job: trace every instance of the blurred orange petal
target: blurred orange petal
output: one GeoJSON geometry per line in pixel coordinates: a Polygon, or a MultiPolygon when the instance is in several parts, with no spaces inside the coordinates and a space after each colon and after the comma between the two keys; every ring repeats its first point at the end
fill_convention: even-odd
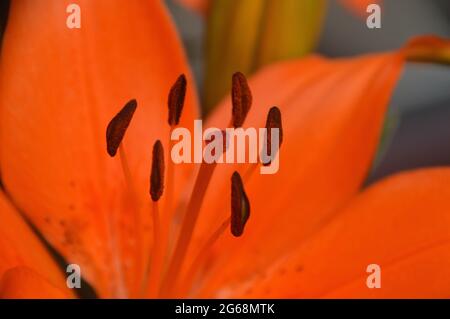
{"type": "MultiPolygon", "coordinates": [[[[290,62],[279,63],[262,70],[250,82],[253,92],[254,104],[245,123],[245,127],[264,127],[266,114],[271,106],[276,105],[281,109],[284,131],[283,143],[280,153],[280,170],[274,175],[261,175],[257,169],[245,183],[252,210],[252,216],[247,224],[245,234],[237,240],[228,234],[223,236],[211,258],[210,272],[211,278],[207,285],[209,294],[218,289],[227,290],[247,279],[257,276],[276,259],[295,248],[303,240],[321,228],[328,219],[358,191],[367,175],[377,148],[388,104],[403,68],[404,62],[403,56],[397,53],[387,53],[348,59],[328,60],[317,56],[290,62]]],[[[201,247],[202,238],[217,228],[229,213],[229,194],[229,184],[222,186],[234,169],[239,170],[244,177],[247,167],[230,165],[219,167],[211,183],[211,187],[201,213],[202,218],[197,231],[197,243],[201,247]]],[[[225,101],[209,122],[211,126],[222,127],[230,109],[229,101],[225,101]]]]}
{"type": "Polygon", "coordinates": [[[430,35],[428,36],[423,36],[412,39],[404,49],[405,53],[409,61],[428,62],[433,62],[446,64],[450,64],[450,39],[443,39],[436,36],[430,35]]]}
{"type": "Polygon", "coordinates": [[[273,261],[273,266],[263,275],[268,279],[255,280],[251,288],[241,295],[247,297],[284,298],[314,297],[337,298],[424,298],[448,298],[450,281],[450,167],[417,170],[403,173],[388,178],[372,186],[357,197],[336,218],[310,240],[300,246],[298,250],[273,261]],[[369,264],[378,264],[381,268],[381,289],[368,289],[366,281],[369,274],[366,270],[369,264]]]}
{"type": "MultiPolygon", "coordinates": [[[[250,82],[255,102],[245,122],[245,127],[264,127],[266,114],[271,106],[276,105],[281,109],[284,131],[283,144],[280,151],[280,170],[274,175],[261,175],[258,170],[244,181],[252,209],[252,216],[247,224],[245,234],[237,240],[228,234],[222,236],[212,253],[201,277],[206,279],[203,293],[207,296],[216,295],[223,296],[232,291],[234,286],[258,277],[276,259],[293,250],[303,241],[317,232],[358,192],[368,173],[378,146],[388,104],[401,74],[408,55],[401,49],[396,52],[377,54],[345,59],[327,59],[315,56],[299,60],[275,64],[264,69],[255,75],[250,82]]],[[[229,215],[229,184],[222,184],[237,169],[245,177],[248,166],[222,165],[217,169],[201,213],[201,217],[189,256],[197,256],[196,251],[229,215]]],[[[209,121],[208,126],[224,127],[230,111],[230,100],[226,99],[209,121]]]]}
{"type": "MultiPolygon", "coordinates": [[[[124,179],[119,158],[110,159],[106,152],[105,132],[108,123],[127,101],[133,98],[138,100],[138,108],[124,140],[124,147],[135,188],[141,195],[141,202],[148,201],[148,176],[151,164],[151,147],[155,140],[169,135],[167,120],[167,94],[174,80],[183,72],[191,79],[181,44],[162,1],[134,1],[84,0],[76,1],[81,9],[81,29],[68,29],[66,7],[71,1],[37,1],[13,1],[3,43],[1,62],[1,156],[0,163],[4,185],[17,204],[44,236],[69,262],[79,264],[84,274],[102,296],[129,296],[137,289],[150,243],[140,237],[150,237],[150,214],[147,206],[139,210],[124,179]],[[45,23],[35,23],[36,17],[45,23]]],[[[195,90],[191,80],[181,125],[189,127],[197,113],[195,90]]],[[[175,185],[182,188],[186,176],[178,176],[175,185]]],[[[167,140],[163,139],[167,150],[167,140]]]]}
{"type": "Polygon", "coordinates": [[[40,274],[54,282],[58,282],[64,284],[65,280],[62,272],[46,248],[26,222],[12,205],[6,197],[4,193],[0,190],[0,271],[0,278],[6,270],[18,266],[26,266],[33,269],[40,274]]]}
{"type": "Polygon", "coordinates": [[[368,6],[372,4],[376,4],[381,5],[383,4],[383,0],[339,0],[344,7],[345,7],[351,12],[358,16],[362,17],[368,15],[367,10],[368,6]]]}
{"type": "Polygon", "coordinates": [[[58,288],[43,277],[28,267],[15,267],[5,272],[3,276],[0,279],[0,298],[5,299],[67,299],[72,297],[68,291],[58,288]]]}

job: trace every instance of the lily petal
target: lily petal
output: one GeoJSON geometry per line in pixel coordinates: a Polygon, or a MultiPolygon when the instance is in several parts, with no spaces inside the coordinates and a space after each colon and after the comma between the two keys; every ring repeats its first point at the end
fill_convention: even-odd
{"type": "MultiPolygon", "coordinates": [[[[280,169],[275,175],[261,175],[256,170],[251,178],[244,181],[252,209],[252,218],[247,222],[245,234],[238,239],[224,235],[211,252],[210,262],[204,271],[205,285],[203,293],[207,296],[213,294],[221,296],[232,290],[233,285],[257,276],[276,259],[294,249],[303,241],[317,232],[358,192],[368,173],[376,151],[390,98],[400,77],[411,46],[392,53],[376,54],[353,58],[331,60],[315,57],[273,65],[259,72],[249,83],[253,90],[254,106],[247,118],[246,127],[264,127],[266,113],[273,104],[281,109],[284,131],[283,145],[280,151],[280,169]]],[[[204,228],[198,227],[197,245],[209,230],[217,228],[230,214],[219,207],[229,207],[227,196],[222,196],[228,189],[216,187],[217,194],[212,188],[202,213],[201,224],[204,228]]],[[[246,167],[232,165],[228,170],[222,167],[211,185],[220,185],[219,180],[231,175],[231,169],[238,170],[245,177],[246,167]]],[[[219,127],[230,108],[228,100],[211,119],[210,125],[219,127]]],[[[443,47],[448,47],[450,41],[439,39],[443,47]]]]}
{"type": "Polygon", "coordinates": [[[354,199],[342,212],[339,216],[312,239],[297,250],[285,256],[266,272],[267,279],[258,280],[245,296],[272,297],[380,298],[448,298],[450,281],[450,168],[443,167],[406,172],[388,178],[372,186],[354,199]],[[381,289],[369,289],[366,284],[367,277],[371,274],[365,271],[370,264],[378,264],[381,268],[381,289]]]}
{"type": "Polygon", "coordinates": [[[367,15],[367,9],[369,5],[374,4],[382,5],[383,4],[383,0],[339,0],[343,6],[356,15],[362,17],[366,15],[367,15]]]}
{"type": "MultiPolygon", "coordinates": [[[[197,114],[196,98],[186,60],[174,27],[161,1],[141,1],[77,0],[81,10],[81,29],[69,29],[66,25],[68,1],[25,0],[12,1],[10,15],[4,39],[1,61],[1,168],[4,185],[16,203],[51,244],[71,263],[80,264],[83,273],[101,296],[118,297],[132,296],[137,291],[150,247],[151,230],[148,179],[151,163],[151,147],[156,139],[161,138],[168,150],[167,95],[174,80],[182,73],[187,75],[189,86],[181,125],[189,128],[197,114]],[[110,159],[106,152],[105,132],[108,122],[132,97],[138,101],[138,108],[122,145],[127,156],[133,187],[128,187],[118,158],[110,159]],[[36,24],[36,17],[45,22],[36,24]],[[133,192],[139,200],[134,200],[133,192]]],[[[175,190],[184,186],[185,172],[181,168],[175,182],[175,190]]]]}
{"type": "Polygon", "coordinates": [[[68,292],[58,288],[43,277],[28,267],[15,267],[5,272],[3,276],[0,280],[0,298],[5,299],[68,299],[72,297],[68,292]]]}
{"type": "MultiPolygon", "coordinates": [[[[237,240],[226,233],[215,247],[220,253],[215,254],[208,271],[207,289],[208,293],[227,287],[257,275],[271,264],[272,260],[295,248],[300,242],[315,232],[343,205],[356,194],[368,172],[378,144],[388,103],[402,70],[404,63],[403,56],[397,53],[373,55],[349,59],[329,60],[315,56],[292,62],[285,62],[268,67],[256,75],[250,82],[253,91],[254,105],[247,118],[246,127],[264,128],[266,113],[273,104],[281,109],[284,131],[283,144],[280,151],[280,170],[274,175],[260,175],[258,168],[250,178],[244,181],[252,209],[252,216],[247,224],[245,233],[237,240]]],[[[228,216],[229,212],[219,207],[229,207],[229,196],[222,196],[229,189],[218,187],[237,165],[221,166],[210,185],[218,185],[216,189],[212,189],[201,213],[201,223],[198,228],[198,238],[214,229],[228,216]]],[[[219,127],[230,108],[227,100],[211,120],[210,125],[219,127]]],[[[247,167],[241,165],[237,168],[244,177],[247,167]]]]}
{"type": "Polygon", "coordinates": [[[53,282],[58,282],[65,286],[62,272],[41,241],[27,224],[10,202],[2,191],[0,191],[0,260],[0,278],[6,270],[19,266],[26,266],[33,269],[53,282]]]}
{"type": "Polygon", "coordinates": [[[405,53],[410,61],[428,62],[432,62],[446,64],[450,64],[450,40],[444,40],[438,36],[428,35],[412,39],[405,48],[405,53]]]}

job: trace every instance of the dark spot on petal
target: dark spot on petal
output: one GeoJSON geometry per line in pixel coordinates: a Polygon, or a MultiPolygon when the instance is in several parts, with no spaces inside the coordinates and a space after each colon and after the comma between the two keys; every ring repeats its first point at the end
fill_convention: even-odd
{"type": "Polygon", "coordinates": [[[304,270],[303,265],[298,265],[295,269],[296,272],[302,272],[304,270]]]}

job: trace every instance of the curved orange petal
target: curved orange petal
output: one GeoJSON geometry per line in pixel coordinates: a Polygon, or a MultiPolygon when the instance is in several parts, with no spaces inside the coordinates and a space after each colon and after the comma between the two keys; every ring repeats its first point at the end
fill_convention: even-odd
{"type": "Polygon", "coordinates": [[[429,62],[435,62],[445,64],[450,64],[450,40],[431,35],[414,38],[410,41],[404,49],[404,51],[410,61],[429,62]]]}
{"type": "Polygon", "coordinates": [[[368,6],[372,4],[376,4],[380,5],[384,4],[382,0],[339,0],[344,7],[345,7],[351,12],[358,16],[363,16],[368,15],[367,10],[368,6]]]}
{"type": "MultiPolygon", "coordinates": [[[[27,0],[12,2],[9,20],[2,48],[0,102],[1,121],[0,162],[3,180],[6,188],[17,204],[52,245],[71,263],[79,264],[87,278],[102,296],[131,296],[138,287],[150,245],[140,237],[148,237],[151,226],[148,189],[152,144],[160,137],[168,150],[167,97],[169,89],[179,74],[184,73],[191,79],[182,47],[162,1],[141,1],[77,0],[81,10],[81,29],[68,29],[66,8],[72,1],[27,0]],[[124,147],[134,184],[140,203],[136,204],[124,178],[119,157],[109,158],[106,152],[105,132],[108,122],[130,98],[137,98],[138,107],[124,140],[124,147]],[[36,17],[45,22],[36,24],[36,17]],[[140,204],[142,209],[135,209],[140,204]]],[[[195,91],[190,80],[186,104],[180,125],[189,127],[197,113],[195,91]]],[[[178,176],[175,185],[183,188],[183,176],[178,176]]]]}
{"type": "MultiPolygon", "coordinates": [[[[206,290],[210,293],[235,284],[256,275],[276,258],[296,247],[299,241],[311,235],[357,192],[367,174],[377,147],[388,103],[403,68],[403,58],[399,53],[373,55],[349,59],[331,60],[315,57],[273,65],[258,73],[249,84],[253,88],[254,106],[245,122],[246,127],[264,127],[266,113],[273,104],[280,107],[283,120],[284,136],[280,154],[280,169],[275,175],[260,175],[258,168],[245,183],[253,214],[247,224],[244,235],[238,239],[234,238],[227,232],[216,246],[209,269],[206,290]]],[[[202,211],[197,231],[197,242],[193,245],[192,250],[198,249],[204,239],[229,216],[229,178],[233,170],[238,169],[244,177],[247,166],[221,165],[211,183],[211,189],[202,211]]],[[[230,108],[227,100],[211,120],[210,125],[217,126],[227,118],[230,108]]]]}
{"type": "MultiPolygon", "coordinates": [[[[315,233],[329,220],[338,213],[338,209],[357,193],[367,174],[377,147],[388,103],[408,57],[408,50],[401,49],[397,52],[371,55],[353,58],[331,60],[315,57],[273,65],[258,73],[249,84],[253,89],[254,105],[245,124],[246,127],[263,127],[268,109],[274,104],[280,107],[283,120],[284,136],[280,154],[280,169],[275,175],[261,175],[256,171],[244,182],[252,209],[252,216],[248,222],[243,236],[238,239],[231,237],[228,233],[216,244],[202,278],[205,284],[203,292],[206,296],[213,294],[224,294],[236,284],[255,277],[279,257],[295,248],[301,242],[315,233]]],[[[222,185],[236,168],[244,177],[247,167],[231,165],[227,168],[222,165],[211,183],[212,187],[205,202],[191,255],[196,256],[195,251],[204,241],[229,215],[229,184],[222,185]]],[[[208,124],[218,127],[225,122],[230,109],[229,102],[225,101],[208,124]]],[[[444,46],[448,46],[448,41],[440,39],[444,46]]]]}
{"type": "Polygon", "coordinates": [[[33,269],[38,273],[56,283],[60,283],[60,286],[65,287],[65,280],[62,272],[41,241],[27,224],[5,196],[6,195],[0,190],[0,278],[6,270],[19,266],[25,266],[33,269]]]}
{"type": "Polygon", "coordinates": [[[312,239],[278,260],[265,273],[266,278],[255,281],[251,288],[241,295],[247,297],[281,297],[386,298],[448,298],[450,281],[450,167],[425,169],[398,174],[375,184],[358,196],[341,212],[339,216],[312,239]],[[368,289],[366,283],[369,274],[366,270],[369,264],[378,264],[381,268],[381,289],[368,289]]]}
{"type": "Polygon", "coordinates": [[[17,267],[7,270],[0,279],[0,298],[5,299],[68,299],[72,297],[68,292],[58,288],[43,277],[28,267],[17,267]]]}

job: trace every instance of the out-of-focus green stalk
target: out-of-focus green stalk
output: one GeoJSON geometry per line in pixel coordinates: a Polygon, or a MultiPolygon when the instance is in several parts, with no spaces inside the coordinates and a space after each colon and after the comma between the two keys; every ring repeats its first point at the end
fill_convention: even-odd
{"type": "Polygon", "coordinates": [[[225,94],[230,89],[231,83],[230,83],[233,72],[240,71],[247,75],[251,72],[255,57],[254,54],[259,39],[260,23],[266,3],[266,0],[214,0],[212,2],[207,22],[206,47],[206,63],[204,89],[204,111],[208,112],[225,94]]]}
{"type": "Polygon", "coordinates": [[[299,57],[309,52],[314,48],[320,33],[326,6],[326,0],[213,0],[211,6],[207,22],[206,57],[206,64],[204,90],[204,111],[209,112],[231,88],[231,77],[234,72],[239,71],[249,75],[265,64],[280,60],[299,57]]]}
{"type": "Polygon", "coordinates": [[[258,51],[255,54],[257,60],[255,68],[276,61],[298,57],[310,52],[314,49],[320,34],[322,24],[325,10],[325,1],[321,0],[267,0],[266,8],[261,27],[263,28],[259,43],[258,51]]]}

